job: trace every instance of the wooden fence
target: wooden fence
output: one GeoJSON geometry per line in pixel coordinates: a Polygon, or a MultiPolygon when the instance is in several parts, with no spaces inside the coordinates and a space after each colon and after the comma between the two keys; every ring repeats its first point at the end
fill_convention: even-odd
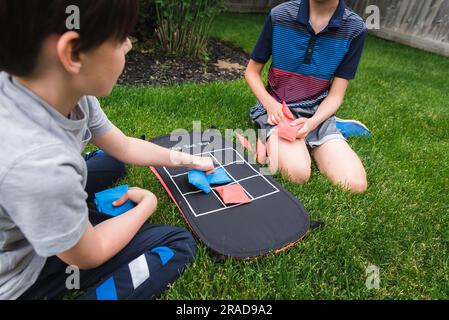
{"type": "Polygon", "coordinates": [[[367,18],[366,8],[371,5],[376,5],[380,10],[380,30],[370,30],[375,35],[384,38],[429,51],[449,56],[449,0],[346,0],[347,5],[351,7],[363,17],[367,18]]]}

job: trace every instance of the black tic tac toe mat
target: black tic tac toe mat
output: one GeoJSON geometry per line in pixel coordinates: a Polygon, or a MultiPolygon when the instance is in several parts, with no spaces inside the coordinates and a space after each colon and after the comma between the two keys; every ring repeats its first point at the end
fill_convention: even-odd
{"type": "Polygon", "coordinates": [[[244,153],[237,149],[235,144],[224,139],[218,131],[209,131],[205,133],[197,132],[177,136],[173,142],[170,136],[159,137],[151,141],[161,146],[197,155],[210,157],[214,160],[216,167],[223,167],[234,182],[240,184],[252,201],[250,204],[238,205],[225,205],[215,190],[208,194],[203,193],[188,183],[188,169],[182,168],[167,168],[163,167],[151,168],[179,209],[195,235],[207,246],[220,255],[228,256],[240,259],[254,258],[272,252],[278,252],[300,241],[309,230],[311,225],[309,214],[300,201],[269,176],[265,175],[259,167],[250,163],[244,153]]]}

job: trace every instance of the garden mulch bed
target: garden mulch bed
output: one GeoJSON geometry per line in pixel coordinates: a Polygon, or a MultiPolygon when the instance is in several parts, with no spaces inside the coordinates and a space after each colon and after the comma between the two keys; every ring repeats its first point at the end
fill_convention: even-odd
{"type": "Polygon", "coordinates": [[[127,61],[124,72],[118,82],[119,84],[132,85],[167,85],[185,82],[202,83],[208,83],[219,80],[234,80],[243,78],[246,66],[249,60],[249,55],[241,49],[217,39],[210,39],[208,43],[209,58],[208,62],[193,59],[165,56],[152,52],[148,52],[132,50],[127,57],[127,61]]]}

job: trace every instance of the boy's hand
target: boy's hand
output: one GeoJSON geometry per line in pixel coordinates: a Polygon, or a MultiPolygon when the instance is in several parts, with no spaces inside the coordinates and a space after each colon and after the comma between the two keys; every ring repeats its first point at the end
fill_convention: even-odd
{"type": "Polygon", "coordinates": [[[280,122],[284,117],[282,109],[283,109],[283,105],[280,103],[276,101],[275,100],[272,104],[265,106],[266,110],[267,110],[268,120],[268,124],[273,125],[271,126],[278,125],[280,122]]]}
{"type": "Polygon", "coordinates": [[[127,193],[118,200],[112,203],[115,207],[119,207],[123,205],[125,202],[129,200],[133,202],[138,205],[139,204],[146,199],[153,200],[155,200],[155,195],[151,192],[150,191],[139,188],[130,188],[127,193]]]}
{"type": "Polygon", "coordinates": [[[212,159],[208,157],[200,157],[194,156],[192,160],[192,164],[191,168],[197,170],[207,172],[214,172],[215,170],[215,166],[212,159]]]}
{"type": "Polygon", "coordinates": [[[157,198],[149,191],[138,188],[132,188],[120,199],[113,203],[114,206],[122,206],[126,201],[130,200],[138,205],[129,211],[123,214],[105,221],[95,226],[95,227],[89,222],[83,235],[79,241],[74,247],[67,251],[56,255],[68,265],[74,265],[83,270],[88,270],[97,268],[105,263],[118,254],[124,247],[130,243],[142,226],[157,209],[157,198]]]}
{"type": "Polygon", "coordinates": [[[312,130],[311,124],[310,123],[310,119],[304,118],[299,118],[301,119],[294,120],[291,124],[291,126],[298,126],[302,125],[297,134],[297,139],[305,139],[309,134],[312,130]]]}

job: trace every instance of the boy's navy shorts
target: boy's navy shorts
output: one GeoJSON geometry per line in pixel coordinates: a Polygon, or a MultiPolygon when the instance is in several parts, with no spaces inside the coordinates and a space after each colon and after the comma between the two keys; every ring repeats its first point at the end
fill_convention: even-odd
{"type": "MultiPolygon", "coordinates": [[[[324,144],[329,141],[337,139],[347,141],[338,129],[336,125],[336,117],[333,115],[314,130],[304,139],[309,148],[314,149],[324,144]]],[[[264,107],[259,102],[251,109],[251,113],[250,115],[253,122],[262,130],[262,134],[265,139],[264,140],[269,138],[272,131],[276,126],[268,125],[268,116],[264,107]]],[[[319,105],[317,104],[310,106],[304,105],[304,103],[288,104],[291,111],[296,118],[311,118],[317,112],[319,105]]]]}

